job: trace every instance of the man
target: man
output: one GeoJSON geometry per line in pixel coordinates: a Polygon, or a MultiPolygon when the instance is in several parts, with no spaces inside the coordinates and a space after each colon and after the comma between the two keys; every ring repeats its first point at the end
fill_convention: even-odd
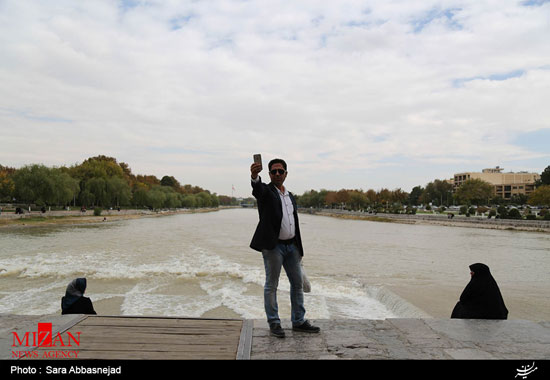
{"type": "Polygon", "coordinates": [[[281,270],[283,266],[290,282],[291,318],[294,331],[299,331],[311,333],[318,333],[320,329],[312,325],[304,318],[305,314],[301,262],[303,251],[298,221],[297,206],[294,197],[283,185],[288,173],[286,162],[280,158],[270,161],[268,166],[271,184],[264,184],[258,175],[262,170],[262,165],[258,163],[251,164],[252,194],[257,200],[259,219],[250,247],[258,251],[262,252],[266,275],[266,280],[264,288],[264,304],[271,335],[281,338],[286,337],[278,314],[277,289],[281,270]]]}

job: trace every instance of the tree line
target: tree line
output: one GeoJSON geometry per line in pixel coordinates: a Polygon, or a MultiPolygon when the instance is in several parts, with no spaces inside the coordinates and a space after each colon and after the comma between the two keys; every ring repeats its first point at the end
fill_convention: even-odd
{"type": "MultiPolygon", "coordinates": [[[[119,162],[114,158],[100,155],[88,159],[77,165],[57,167],[50,167],[40,164],[27,165],[19,169],[7,167],[0,165],[0,202],[4,202],[42,206],[122,207],[145,207],[153,209],[168,208],[177,208],[216,207],[220,205],[236,205],[235,198],[213,194],[199,186],[182,185],[172,176],[167,175],[159,179],[153,175],[134,175],[127,163],[119,162]]],[[[368,210],[393,213],[414,212],[416,205],[431,205],[439,208],[454,205],[477,206],[493,206],[504,205],[508,203],[522,205],[526,203],[539,206],[550,206],[550,165],[541,174],[541,179],[537,182],[535,191],[528,197],[524,195],[516,195],[509,201],[493,196],[493,185],[478,179],[471,179],[467,181],[455,191],[449,182],[437,179],[424,186],[416,186],[409,192],[399,189],[390,190],[385,188],[376,191],[371,189],[365,191],[358,189],[324,190],[310,190],[297,197],[299,207],[330,208],[343,208],[351,210],[368,210]]]]}
{"type": "Polygon", "coordinates": [[[153,175],[134,175],[127,163],[119,162],[114,158],[100,155],[86,159],[80,164],[67,167],[50,167],[40,164],[27,165],[17,169],[0,165],[0,201],[19,204],[42,206],[56,206],[61,207],[72,206],[109,208],[134,206],[153,209],[168,208],[179,208],[218,207],[219,203],[218,196],[198,186],[182,185],[172,176],[165,176],[160,179],[153,175]]]}
{"type": "Polygon", "coordinates": [[[327,190],[323,189],[319,191],[313,190],[307,191],[297,198],[297,202],[300,207],[312,208],[341,208],[351,210],[366,210],[380,212],[390,212],[394,213],[415,212],[415,206],[425,205],[434,206],[439,208],[454,205],[464,205],[469,209],[471,205],[484,206],[500,206],[508,204],[542,206],[550,206],[550,165],[541,174],[541,178],[536,184],[536,189],[529,197],[523,194],[513,195],[509,201],[493,195],[493,185],[479,179],[471,179],[463,183],[458,189],[454,190],[452,184],[447,181],[437,179],[428,183],[425,187],[415,186],[409,193],[399,188],[392,190],[384,188],[376,191],[372,189],[366,191],[355,189],[327,190]]]}

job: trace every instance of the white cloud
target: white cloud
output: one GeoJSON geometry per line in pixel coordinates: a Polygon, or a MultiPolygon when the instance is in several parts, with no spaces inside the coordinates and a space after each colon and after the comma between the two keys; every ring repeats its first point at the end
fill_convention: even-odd
{"type": "Polygon", "coordinates": [[[2,139],[0,163],[17,167],[34,161],[50,165],[71,164],[102,153],[128,163],[136,174],[173,175],[182,182],[202,186],[218,193],[229,193],[233,183],[241,195],[248,195],[248,169],[253,153],[262,152],[265,160],[278,156],[286,158],[292,170],[288,185],[299,193],[310,188],[401,187],[406,190],[442,175],[449,177],[457,170],[476,170],[497,164],[541,171],[548,163],[548,153],[534,153],[527,147],[513,144],[519,134],[550,127],[550,113],[545,106],[550,94],[549,2],[526,7],[517,1],[298,1],[90,1],[6,1],[0,2],[0,132],[2,139]]]}

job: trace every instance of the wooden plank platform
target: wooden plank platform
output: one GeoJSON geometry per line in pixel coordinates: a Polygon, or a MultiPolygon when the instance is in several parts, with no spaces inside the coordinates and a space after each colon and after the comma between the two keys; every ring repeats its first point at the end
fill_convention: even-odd
{"type": "MultiPolygon", "coordinates": [[[[161,317],[94,316],[86,316],[75,324],[67,327],[60,333],[80,333],[80,345],[76,347],[67,347],[67,351],[79,350],[77,359],[92,359],[153,360],[157,359],[168,360],[191,360],[195,359],[220,360],[246,359],[250,357],[252,329],[253,325],[242,320],[222,319],[200,319],[161,317]]],[[[40,358],[44,352],[53,349],[46,347],[37,348],[40,358]]],[[[64,348],[56,347],[55,351],[63,351],[64,348]]]]}

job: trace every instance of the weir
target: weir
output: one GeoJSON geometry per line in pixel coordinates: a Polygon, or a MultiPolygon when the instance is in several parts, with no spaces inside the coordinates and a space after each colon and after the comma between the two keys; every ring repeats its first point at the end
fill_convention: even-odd
{"type": "Polygon", "coordinates": [[[56,315],[29,316],[0,314],[0,360],[19,360],[43,358],[69,359],[71,355],[62,355],[66,348],[60,347],[37,348],[37,355],[13,356],[13,351],[20,351],[20,347],[13,347],[12,333],[17,331],[20,336],[27,331],[35,331],[38,323],[52,323],[54,333],[81,332],[80,343],[78,347],[78,359],[139,359],[143,360],[164,359],[183,360],[190,359],[263,360],[306,359],[310,360],[345,359],[374,360],[412,359],[423,360],[481,359],[546,360],[550,357],[550,321],[537,322],[524,320],[467,320],[424,318],[392,318],[380,320],[360,319],[330,319],[313,320],[314,324],[322,328],[320,334],[312,334],[292,332],[290,320],[283,320],[282,326],[286,331],[286,338],[282,339],[270,336],[267,323],[262,320],[217,319],[172,317],[56,315]],[[40,350],[48,351],[48,356],[40,355],[40,350]],[[52,350],[58,352],[57,356],[51,356],[52,350]]]}
{"type": "Polygon", "coordinates": [[[375,286],[363,284],[363,287],[370,297],[378,301],[386,307],[387,307],[389,311],[398,316],[408,318],[432,318],[429,314],[411,304],[388,289],[382,286],[375,286]]]}

